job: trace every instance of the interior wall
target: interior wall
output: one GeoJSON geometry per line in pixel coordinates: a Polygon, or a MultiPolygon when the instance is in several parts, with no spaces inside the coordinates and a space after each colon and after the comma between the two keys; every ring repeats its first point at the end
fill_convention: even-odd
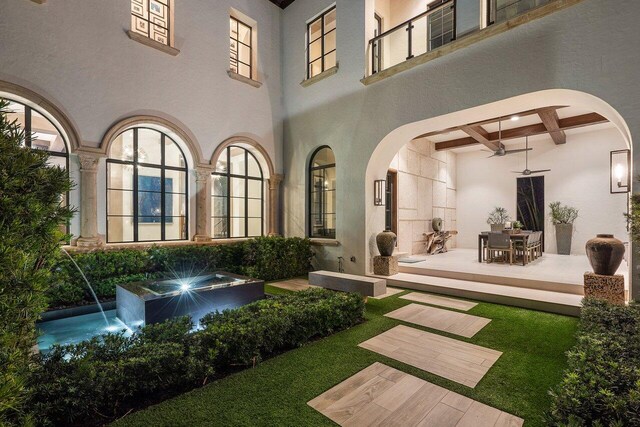
{"type": "MultiPolygon", "coordinates": [[[[565,205],[573,206],[579,210],[579,218],[575,221],[572,248],[572,254],[585,254],[585,243],[597,234],[604,233],[613,234],[622,241],[629,241],[624,216],[626,209],[626,197],[622,194],[610,194],[610,156],[610,151],[628,148],[617,129],[609,128],[567,136],[567,144],[556,146],[549,137],[534,140],[530,145],[534,150],[529,153],[529,169],[552,169],[545,174],[545,227],[546,253],[557,253],[554,227],[549,218],[549,203],[558,201],[565,205]]],[[[489,227],[486,222],[489,212],[496,206],[505,207],[515,221],[516,215],[516,184],[518,175],[512,172],[525,169],[524,154],[487,159],[487,153],[476,151],[467,153],[458,153],[457,169],[458,187],[457,195],[458,217],[458,246],[464,248],[477,248],[477,237],[479,232],[486,231],[489,227]]]]}
{"type": "MultiPolygon", "coordinates": [[[[432,218],[443,218],[445,231],[455,230],[457,226],[456,217],[456,154],[452,152],[436,151],[434,143],[424,139],[410,141],[396,155],[391,163],[390,168],[398,171],[398,251],[410,254],[423,254],[426,250],[424,233],[432,231],[432,218]]],[[[448,243],[449,248],[457,247],[455,235],[448,243]]]]}

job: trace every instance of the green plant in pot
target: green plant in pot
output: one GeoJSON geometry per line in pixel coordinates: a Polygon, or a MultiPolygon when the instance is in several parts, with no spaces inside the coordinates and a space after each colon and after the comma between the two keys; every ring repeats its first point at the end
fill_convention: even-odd
{"type": "Polygon", "coordinates": [[[523,226],[522,222],[518,221],[514,221],[512,224],[512,226],[513,230],[519,232],[522,230],[523,226]]]}
{"type": "Polygon", "coordinates": [[[563,255],[570,255],[571,251],[573,228],[573,224],[578,217],[579,212],[576,208],[564,205],[559,202],[554,202],[549,204],[551,221],[555,225],[557,246],[557,253],[563,255]]]}
{"type": "Polygon", "coordinates": [[[506,209],[501,207],[495,207],[493,211],[490,212],[487,222],[491,227],[491,232],[499,232],[503,231],[505,227],[505,223],[509,221],[510,217],[506,209]]]}

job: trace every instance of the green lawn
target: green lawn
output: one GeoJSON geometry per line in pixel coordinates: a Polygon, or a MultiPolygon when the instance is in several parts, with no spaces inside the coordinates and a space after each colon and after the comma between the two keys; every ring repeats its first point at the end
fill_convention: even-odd
{"type": "MultiPolygon", "coordinates": [[[[564,354],[574,343],[577,319],[563,316],[486,303],[481,303],[467,313],[490,318],[492,322],[470,340],[436,331],[431,331],[501,351],[504,353],[476,388],[472,389],[360,348],[356,345],[401,323],[382,315],[410,303],[396,295],[382,300],[369,299],[365,323],[268,360],[253,369],[248,369],[198,389],[126,417],[115,423],[114,426],[253,426],[257,425],[270,426],[335,425],[331,421],[306,405],[308,401],[374,362],[378,361],[523,418],[526,426],[544,426],[543,414],[550,402],[547,389],[560,382],[565,362],[564,354]]],[[[267,286],[268,293],[283,293],[278,289],[267,286]]]]}

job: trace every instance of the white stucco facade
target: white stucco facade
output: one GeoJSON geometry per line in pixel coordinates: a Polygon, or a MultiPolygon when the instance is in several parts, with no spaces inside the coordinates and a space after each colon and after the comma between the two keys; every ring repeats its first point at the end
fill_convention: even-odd
{"type": "MultiPolygon", "coordinates": [[[[131,116],[153,116],[171,123],[184,137],[191,169],[208,166],[213,153],[224,141],[237,136],[259,143],[272,162],[275,174],[284,174],[280,219],[286,236],[308,236],[308,164],[314,149],[328,144],[336,156],[337,245],[318,246],[315,264],[320,267],[336,271],[339,257],[344,258],[345,272],[362,274],[371,270],[370,259],[376,253],[374,237],[384,226],[384,208],[373,206],[373,180],[383,179],[397,152],[415,137],[427,132],[547,105],[569,105],[597,111],[611,121],[621,146],[630,146],[640,135],[640,88],[636,83],[640,65],[640,37],[636,29],[640,13],[640,4],[634,0],[585,0],[372,84],[362,84],[368,66],[367,45],[374,32],[375,0],[297,0],[283,11],[266,0],[244,0],[175,2],[175,47],[181,52],[175,57],[130,39],[125,32],[130,28],[129,0],[50,0],[42,5],[26,0],[3,0],[0,22],[0,81],[23,87],[50,101],[69,119],[85,152],[98,154],[101,141],[113,125],[131,116]],[[337,11],[337,73],[305,87],[300,84],[305,77],[306,22],[335,3],[337,11]],[[229,16],[231,8],[253,19],[257,26],[257,79],[263,86],[257,87],[229,78],[229,16]]],[[[97,234],[105,234],[105,156],[97,163],[97,234]]],[[[196,232],[196,176],[189,181],[190,239],[196,232]]],[[[457,158],[457,227],[463,230],[467,220],[461,220],[461,168],[470,163],[457,158]]],[[[75,180],[80,176],[77,158],[72,154],[70,172],[75,180]]],[[[71,193],[70,203],[80,205],[80,190],[71,193]]],[[[73,222],[71,232],[80,234],[80,221],[73,222]]],[[[458,245],[467,238],[458,235],[458,245]]]]}

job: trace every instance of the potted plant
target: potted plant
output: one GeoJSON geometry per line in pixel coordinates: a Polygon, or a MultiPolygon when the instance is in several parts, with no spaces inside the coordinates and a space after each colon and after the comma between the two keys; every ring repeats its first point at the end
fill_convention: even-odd
{"type": "Polygon", "coordinates": [[[555,225],[557,246],[557,253],[563,255],[570,255],[574,222],[578,217],[578,211],[576,208],[564,205],[559,202],[554,202],[549,204],[551,221],[555,225]]]}
{"type": "Polygon", "coordinates": [[[493,211],[489,215],[487,222],[491,227],[491,232],[499,232],[503,231],[505,227],[505,223],[509,221],[509,216],[506,209],[501,207],[495,207],[493,211]]]}
{"type": "Polygon", "coordinates": [[[513,231],[516,233],[520,233],[523,227],[523,226],[522,222],[518,221],[516,221],[512,223],[512,225],[513,231]]]}

